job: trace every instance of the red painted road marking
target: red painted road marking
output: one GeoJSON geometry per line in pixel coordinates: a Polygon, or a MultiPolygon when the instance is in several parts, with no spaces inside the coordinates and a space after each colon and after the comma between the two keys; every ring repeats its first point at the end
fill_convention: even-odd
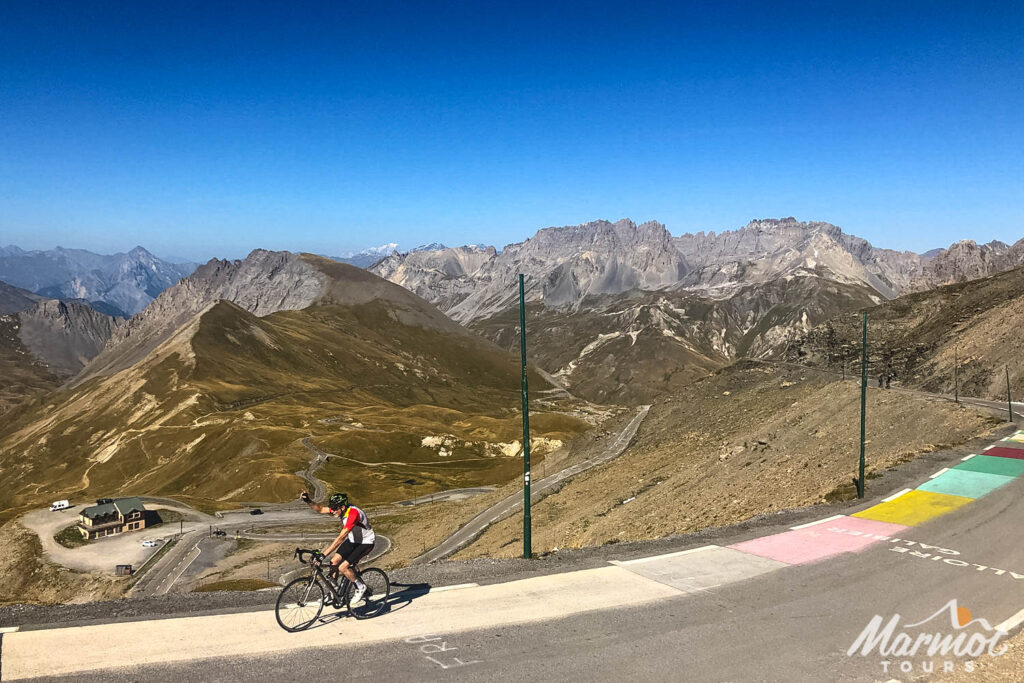
{"type": "Polygon", "coordinates": [[[1000,447],[992,448],[985,451],[986,456],[1004,457],[1018,459],[1024,459],[1024,449],[1000,447]]]}
{"type": "Polygon", "coordinates": [[[888,539],[904,531],[907,526],[860,518],[844,517],[822,525],[794,530],[752,540],[729,546],[734,549],[789,564],[807,564],[843,553],[860,551],[871,545],[888,539]]]}

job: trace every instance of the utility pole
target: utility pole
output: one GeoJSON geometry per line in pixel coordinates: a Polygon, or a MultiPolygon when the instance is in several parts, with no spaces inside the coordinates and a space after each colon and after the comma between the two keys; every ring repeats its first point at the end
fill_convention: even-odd
{"type": "Polygon", "coordinates": [[[865,454],[866,432],[866,394],[868,373],[867,372],[868,355],[867,348],[867,313],[866,310],[863,314],[862,339],[861,380],[861,423],[859,473],[857,486],[858,498],[863,498],[865,493],[865,454]]]}
{"type": "Polygon", "coordinates": [[[270,558],[268,558],[267,561],[267,578],[268,584],[270,581],[270,558]]]}
{"type": "Polygon", "coordinates": [[[528,398],[528,381],[527,377],[525,299],[524,275],[520,272],[519,280],[520,325],[521,333],[521,379],[523,435],[524,480],[523,556],[526,560],[532,558],[530,479],[530,444],[528,398]]]}
{"type": "Polygon", "coordinates": [[[954,378],[955,398],[955,402],[959,405],[958,388],[958,351],[956,345],[954,348],[954,378]]]}
{"type": "Polygon", "coordinates": [[[183,520],[179,520],[179,535],[183,535],[183,520]]]}
{"type": "Polygon", "coordinates": [[[1014,417],[1011,396],[1010,382],[1010,378],[1008,369],[1008,365],[1005,366],[1006,378],[1007,400],[1008,405],[1009,417],[1009,422],[1014,422],[1014,417]]]}

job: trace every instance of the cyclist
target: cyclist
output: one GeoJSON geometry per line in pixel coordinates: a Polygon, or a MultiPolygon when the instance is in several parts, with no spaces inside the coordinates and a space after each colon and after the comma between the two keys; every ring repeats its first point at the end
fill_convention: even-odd
{"type": "Polygon", "coordinates": [[[333,493],[325,506],[312,501],[307,492],[303,491],[299,498],[319,514],[330,514],[343,520],[343,529],[336,539],[323,550],[323,558],[331,557],[332,553],[338,553],[330,560],[333,567],[351,581],[357,587],[351,601],[356,604],[363,596],[367,588],[352,567],[373,549],[375,542],[375,535],[366,515],[362,510],[350,504],[346,493],[333,493]]]}

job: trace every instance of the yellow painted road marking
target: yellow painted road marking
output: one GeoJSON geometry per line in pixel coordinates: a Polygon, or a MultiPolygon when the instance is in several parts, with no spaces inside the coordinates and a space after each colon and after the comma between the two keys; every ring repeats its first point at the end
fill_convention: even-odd
{"type": "Polygon", "coordinates": [[[851,516],[903,525],[912,526],[920,524],[955,510],[971,502],[971,498],[918,490],[912,490],[891,501],[881,503],[851,516]]]}

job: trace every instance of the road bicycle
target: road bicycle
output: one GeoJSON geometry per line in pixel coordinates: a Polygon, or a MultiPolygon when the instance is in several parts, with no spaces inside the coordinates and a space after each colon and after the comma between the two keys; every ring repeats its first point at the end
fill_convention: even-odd
{"type": "Polygon", "coordinates": [[[386,573],[379,568],[353,569],[367,587],[360,600],[354,604],[352,599],[357,587],[339,572],[337,579],[325,575],[322,556],[318,550],[296,548],[293,556],[310,567],[310,574],[291,581],[282,590],[277,600],[275,613],[278,623],[286,631],[295,632],[307,629],[317,621],[325,605],[330,605],[337,609],[346,609],[358,619],[365,619],[379,615],[385,609],[390,592],[390,581],[386,573]]]}

